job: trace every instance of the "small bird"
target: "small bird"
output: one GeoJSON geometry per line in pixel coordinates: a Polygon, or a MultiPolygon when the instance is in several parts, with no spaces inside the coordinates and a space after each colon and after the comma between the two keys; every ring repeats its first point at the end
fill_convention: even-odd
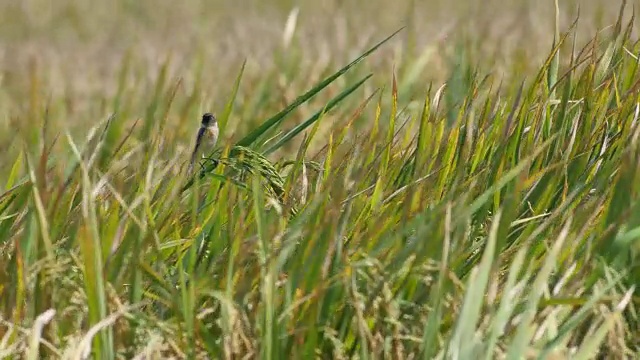
{"type": "Polygon", "coordinates": [[[202,117],[201,126],[197,134],[196,141],[192,154],[188,172],[191,174],[195,163],[198,157],[204,158],[206,153],[207,154],[212,152],[217,142],[219,134],[219,129],[216,117],[211,113],[205,113],[202,117]]]}

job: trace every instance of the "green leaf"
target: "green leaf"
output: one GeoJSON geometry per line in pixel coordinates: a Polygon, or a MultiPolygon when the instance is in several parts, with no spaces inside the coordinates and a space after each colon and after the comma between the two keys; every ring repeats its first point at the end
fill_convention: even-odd
{"type": "Polygon", "coordinates": [[[302,123],[292,129],[284,135],[264,152],[265,156],[272,153],[281,147],[290,140],[320,119],[323,115],[331,110],[362,85],[366,81],[373,75],[370,74],[342,92],[327,103],[323,109],[317,112],[311,117],[302,123]]]}
{"type": "Polygon", "coordinates": [[[243,138],[236,143],[236,146],[250,147],[256,140],[268,130],[279,123],[290,113],[298,107],[316,95],[323,89],[371,54],[403,29],[403,27],[372,47],[356,59],[338,71],[317,84],[304,94],[298,97],[294,102],[278,113],[270,118],[243,138]]]}

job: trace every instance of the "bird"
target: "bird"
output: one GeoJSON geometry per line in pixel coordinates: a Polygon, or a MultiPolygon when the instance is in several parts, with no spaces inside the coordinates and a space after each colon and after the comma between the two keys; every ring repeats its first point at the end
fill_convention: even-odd
{"type": "Polygon", "coordinates": [[[217,119],[212,113],[207,112],[203,114],[200,127],[197,133],[196,140],[192,154],[188,172],[192,173],[194,165],[198,157],[204,158],[206,153],[207,154],[212,152],[217,142],[219,135],[219,129],[217,119]]]}

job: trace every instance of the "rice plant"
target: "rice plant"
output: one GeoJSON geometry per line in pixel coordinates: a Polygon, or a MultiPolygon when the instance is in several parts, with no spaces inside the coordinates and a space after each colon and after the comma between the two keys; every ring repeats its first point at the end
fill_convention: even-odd
{"type": "MultiPolygon", "coordinates": [[[[633,12],[623,3],[616,21],[580,46],[576,18],[561,32],[557,5],[552,42],[534,71],[503,76],[474,56],[471,46],[454,46],[452,69],[445,83],[421,82],[410,76],[419,72],[426,60],[406,58],[399,65],[375,67],[389,81],[378,87],[366,65],[411,28],[403,27],[371,42],[356,56],[300,87],[282,89],[280,79],[295,71],[289,60],[302,55],[291,49],[279,53],[277,73],[265,72],[247,82],[247,62],[234,64],[233,81],[220,85],[227,91],[215,110],[203,93],[202,64],[184,68],[192,82],[173,76],[170,58],[151,80],[134,60],[123,60],[113,92],[88,101],[90,111],[73,110],[74,95],[53,95],[35,66],[25,100],[0,97],[2,103],[27,106],[25,111],[15,110],[17,134],[2,157],[4,186],[0,198],[0,356],[10,358],[50,358],[79,359],[240,358],[547,359],[636,358],[640,353],[638,309],[640,230],[639,172],[640,158],[640,47],[635,37],[633,12]],[[193,174],[187,171],[199,115],[216,110],[221,130],[217,148],[201,160],[193,174]],[[79,113],[95,120],[74,128],[68,119],[79,113]],[[272,92],[282,90],[284,101],[272,99],[272,92]]],[[[291,44],[297,14],[290,13],[284,44],[291,44]]]]}

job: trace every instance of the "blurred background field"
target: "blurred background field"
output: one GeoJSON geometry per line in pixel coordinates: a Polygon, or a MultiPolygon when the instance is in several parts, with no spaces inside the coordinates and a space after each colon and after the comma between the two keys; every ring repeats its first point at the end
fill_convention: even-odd
{"type": "Polygon", "coordinates": [[[93,359],[135,358],[396,358],[485,359],[633,358],[639,353],[638,316],[640,193],[639,49],[633,3],[629,2],[618,24],[621,2],[603,0],[513,1],[434,0],[168,1],[0,0],[0,182],[6,191],[0,194],[0,356],[70,358],[90,348],[93,359]],[[217,113],[223,130],[219,146],[227,158],[202,180],[183,185],[181,176],[203,112],[217,113]],[[264,134],[227,153],[227,149],[324,79],[403,26],[402,31],[264,134]],[[318,112],[325,104],[370,73],[372,77],[320,120],[287,142],[282,135],[318,112]],[[579,20],[554,57],[550,55],[555,37],[568,30],[579,14],[579,20]]]}
{"type": "MultiPolygon", "coordinates": [[[[36,0],[20,1],[2,0],[0,4],[0,136],[3,154],[18,147],[15,131],[41,121],[45,107],[49,111],[53,129],[67,127],[80,135],[97,119],[105,118],[115,110],[112,105],[120,82],[125,79],[120,114],[131,121],[142,116],[149,105],[162,67],[167,64],[166,88],[181,80],[168,121],[170,143],[174,137],[178,145],[189,146],[198,114],[180,112],[181,106],[190,100],[197,104],[199,111],[221,112],[243,61],[247,62],[237,100],[238,110],[232,114],[226,137],[244,131],[293,100],[298,94],[354,58],[374,42],[405,25],[405,30],[357,69],[355,75],[373,72],[374,78],[366,84],[362,100],[375,88],[389,83],[394,66],[398,77],[401,99],[406,103],[423,100],[426,85],[433,81],[435,89],[446,80],[458,62],[456,50],[463,46],[468,64],[501,78],[532,76],[551,48],[555,19],[553,1],[443,1],[439,0],[367,1],[253,1],[249,0],[227,1],[128,1],[36,0]],[[286,27],[292,13],[297,14],[297,20],[286,27]]],[[[567,29],[579,11],[581,15],[576,34],[578,48],[615,20],[619,10],[618,2],[591,0],[559,1],[561,29],[567,29]]],[[[334,86],[292,115],[290,124],[305,118],[337,91],[334,86]]]]}

